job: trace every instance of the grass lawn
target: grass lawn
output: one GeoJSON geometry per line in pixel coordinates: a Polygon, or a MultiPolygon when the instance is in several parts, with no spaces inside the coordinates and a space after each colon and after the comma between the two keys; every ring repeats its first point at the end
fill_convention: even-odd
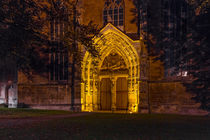
{"type": "Polygon", "coordinates": [[[0,109],[0,119],[3,118],[15,118],[30,117],[36,117],[40,116],[53,115],[57,115],[70,114],[70,112],[68,111],[62,111],[50,110],[46,110],[30,109],[19,109],[21,108],[17,109],[1,108],[0,109]]]}
{"type": "Polygon", "coordinates": [[[0,128],[0,139],[35,139],[33,140],[42,139],[49,139],[51,140],[56,139],[61,140],[70,139],[87,139],[92,140],[96,139],[103,140],[113,140],[117,139],[122,140],[210,140],[210,117],[205,116],[201,117],[197,116],[184,116],[176,115],[154,114],[111,114],[95,113],[91,113],[85,116],[70,117],[63,119],[62,118],[54,120],[46,121],[39,123],[35,125],[31,125],[18,128],[17,127],[11,128],[0,128]]]}

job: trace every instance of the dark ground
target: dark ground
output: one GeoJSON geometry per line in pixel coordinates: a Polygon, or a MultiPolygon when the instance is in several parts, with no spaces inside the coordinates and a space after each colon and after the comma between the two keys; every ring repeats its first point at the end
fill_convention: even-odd
{"type": "Polygon", "coordinates": [[[95,113],[72,113],[63,111],[51,111],[48,115],[47,111],[32,111],[28,111],[23,110],[18,112],[14,111],[7,114],[8,110],[1,112],[2,110],[0,108],[0,140],[4,140],[8,139],[15,140],[20,140],[24,139],[31,140],[43,139],[50,140],[64,140],[79,139],[102,140],[100,139],[109,140],[115,139],[118,140],[174,140],[210,140],[210,117],[204,116],[190,116],[155,114],[150,115],[148,114],[127,114],[95,113]],[[33,114],[25,116],[23,115],[25,112],[33,114]]]}

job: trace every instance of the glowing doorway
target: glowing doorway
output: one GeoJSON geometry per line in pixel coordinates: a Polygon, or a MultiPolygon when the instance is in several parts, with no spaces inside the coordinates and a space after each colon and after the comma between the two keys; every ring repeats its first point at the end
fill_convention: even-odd
{"type": "Polygon", "coordinates": [[[111,91],[110,95],[106,95],[107,107],[106,104],[107,110],[111,103],[111,111],[116,110],[119,108],[127,109],[130,112],[138,112],[139,84],[139,58],[137,53],[133,45],[129,42],[128,37],[113,26],[108,24],[109,28],[105,27],[102,32],[103,32],[103,37],[95,39],[95,43],[96,42],[100,51],[100,58],[93,58],[87,51],[84,57],[82,64],[82,74],[81,93],[81,97],[82,111],[97,111],[102,109],[101,105],[103,101],[101,103],[101,92],[107,92],[111,91]],[[110,85],[108,83],[106,84],[112,87],[101,91],[101,82],[105,78],[110,79],[110,85]],[[119,83],[118,84],[120,78],[124,78],[123,82],[127,83],[127,89],[121,89],[119,83]],[[122,93],[127,91],[127,96],[122,93]],[[106,41],[105,43],[103,42],[104,38],[106,41]],[[124,99],[127,98],[127,101],[124,99]],[[110,101],[108,101],[108,97],[110,101]],[[116,100],[119,99],[119,101],[116,100]]]}

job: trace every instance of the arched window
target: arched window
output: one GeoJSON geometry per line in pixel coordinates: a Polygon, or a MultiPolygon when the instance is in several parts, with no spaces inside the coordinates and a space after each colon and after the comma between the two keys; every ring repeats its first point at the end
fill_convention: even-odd
{"type": "Polygon", "coordinates": [[[50,33],[51,41],[59,41],[64,34],[64,23],[61,21],[56,19],[52,19],[50,23],[50,33]]]}
{"type": "Polygon", "coordinates": [[[103,16],[103,22],[105,26],[107,23],[111,23],[120,28],[123,29],[124,23],[124,1],[122,0],[106,0],[104,5],[103,16]]]}
{"type": "Polygon", "coordinates": [[[66,81],[68,78],[68,53],[67,49],[63,48],[60,42],[62,37],[63,35],[64,37],[65,24],[61,20],[53,19],[50,23],[50,37],[52,44],[51,49],[50,47],[49,62],[50,66],[49,67],[49,77],[50,81],[66,81]]]}

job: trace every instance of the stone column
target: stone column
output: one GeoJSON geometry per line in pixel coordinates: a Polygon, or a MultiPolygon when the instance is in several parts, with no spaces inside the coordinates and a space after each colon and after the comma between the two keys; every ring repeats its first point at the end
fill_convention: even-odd
{"type": "Polygon", "coordinates": [[[99,83],[98,80],[95,80],[93,86],[93,92],[94,90],[93,97],[93,110],[96,111],[97,111],[99,107],[98,104],[98,96],[97,98],[98,94],[98,87],[99,83]]]}
{"type": "Polygon", "coordinates": [[[98,87],[97,94],[98,106],[98,110],[101,110],[101,92],[100,94],[101,90],[100,92],[101,88],[100,90],[101,86],[101,78],[99,78],[98,81],[98,85],[97,89],[98,87]]]}
{"type": "Polygon", "coordinates": [[[84,111],[85,109],[85,99],[86,101],[85,96],[86,96],[85,93],[85,86],[84,88],[85,85],[83,81],[81,83],[81,111],[84,111]]]}
{"type": "Polygon", "coordinates": [[[111,80],[111,94],[112,102],[111,107],[112,111],[115,111],[116,109],[116,82],[117,78],[115,77],[113,77],[109,80],[111,80]]]}

